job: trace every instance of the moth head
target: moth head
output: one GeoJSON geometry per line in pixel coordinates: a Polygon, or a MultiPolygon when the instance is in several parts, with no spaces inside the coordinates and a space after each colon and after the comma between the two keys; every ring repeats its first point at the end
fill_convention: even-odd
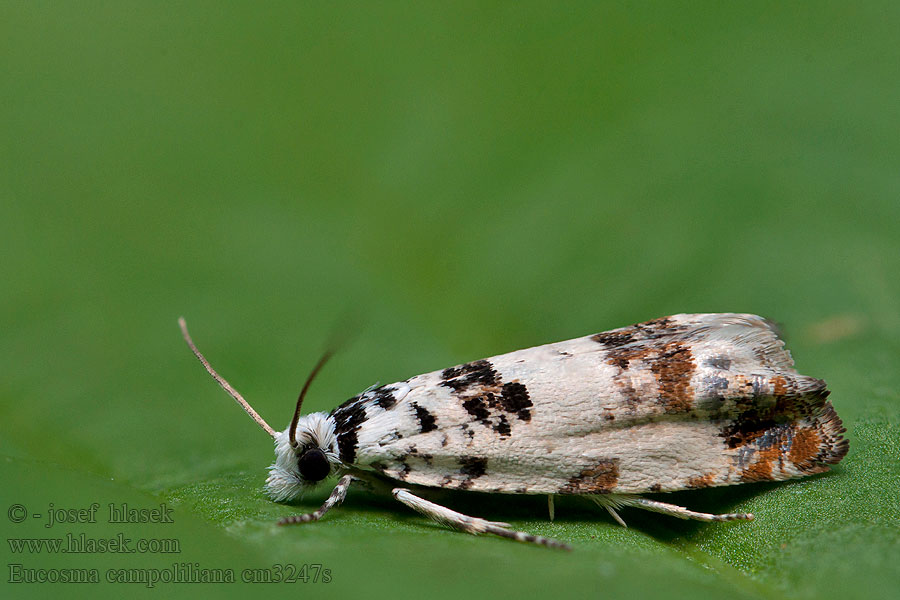
{"type": "Polygon", "coordinates": [[[325,413],[311,413],[301,417],[302,402],[312,381],[333,353],[326,352],[310,373],[299,395],[292,420],[288,428],[282,432],[276,432],[267,423],[231,385],[215,371],[199,351],[188,333],[185,320],[180,318],[179,323],[185,340],[190,348],[213,378],[231,395],[255,422],[275,440],[276,462],[270,467],[265,489],[273,499],[279,501],[289,500],[302,494],[306,489],[319,483],[342,466],[338,453],[334,419],[325,413]]]}
{"type": "Polygon", "coordinates": [[[275,439],[276,462],[269,468],[269,473],[266,483],[266,491],[275,501],[284,501],[293,499],[341,469],[342,464],[339,458],[334,420],[326,413],[319,412],[305,415],[299,418],[292,434],[291,427],[282,432],[277,433],[275,439]]]}

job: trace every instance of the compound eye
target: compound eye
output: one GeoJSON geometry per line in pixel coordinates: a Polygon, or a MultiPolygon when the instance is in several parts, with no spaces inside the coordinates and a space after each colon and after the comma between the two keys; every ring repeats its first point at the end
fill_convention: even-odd
{"type": "Polygon", "coordinates": [[[315,447],[305,450],[298,460],[298,467],[301,475],[306,481],[317,482],[323,480],[329,475],[331,467],[324,453],[321,449],[315,447]]]}

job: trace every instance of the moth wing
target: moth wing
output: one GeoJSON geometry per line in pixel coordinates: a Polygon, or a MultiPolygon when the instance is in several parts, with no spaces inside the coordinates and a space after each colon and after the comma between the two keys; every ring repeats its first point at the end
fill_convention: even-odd
{"type": "Polygon", "coordinates": [[[338,439],[353,437],[352,463],[404,482],[427,486],[507,493],[643,493],[797,477],[821,471],[840,460],[848,450],[840,420],[827,400],[824,381],[799,375],[772,324],[752,314],[677,315],[582,338],[522,350],[423,375],[369,392],[335,410],[337,417],[355,411],[360,415],[350,437],[338,417],[338,439]]]}

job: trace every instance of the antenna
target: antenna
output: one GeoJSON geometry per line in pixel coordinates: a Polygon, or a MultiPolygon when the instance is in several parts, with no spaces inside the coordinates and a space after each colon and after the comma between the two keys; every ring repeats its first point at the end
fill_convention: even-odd
{"type": "Polygon", "coordinates": [[[289,429],[289,443],[295,449],[298,445],[295,438],[296,428],[300,417],[302,402],[313,380],[321,369],[333,355],[334,350],[327,350],[322,356],[314,367],[306,380],[298,398],[294,414],[289,429]]]}
{"type": "MultiPolygon", "coordinates": [[[[200,352],[189,335],[184,317],[179,317],[178,322],[185,340],[192,351],[208,372],[219,384],[245,411],[263,429],[272,437],[274,438],[278,435],[240,394],[223,378],[212,368],[210,364],[200,352]]],[[[291,426],[291,438],[292,442],[303,394],[302,392],[299,401],[298,399],[297,411],[291,426]]],[[[324,356],[310,377],[311,379],[324,362],[324,356]]],[[[303,390],[304,394],[310,382],[309,380],[303,390]]]]}

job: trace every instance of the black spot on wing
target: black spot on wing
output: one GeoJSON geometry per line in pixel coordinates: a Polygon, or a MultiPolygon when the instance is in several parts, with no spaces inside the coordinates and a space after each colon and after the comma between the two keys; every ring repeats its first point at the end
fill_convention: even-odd
{"type": "Polygon", "coordinates": [[[366,420],[365,403],[360,397],[354,397],[332,411],[331,416],[335,422],[335,431],[337,435],[339,453],[341,461],[347,464],[352,464],[355,460],[358,443],[357,432],[362,423],[366,420]]]}
{"type": "Polygon", "coordinates": [[[393,394],[393,390],[387,388],[383,386],[370,391],[372,400],[382,408],[385,410],[392,408],[396,403],[396,398],[393,394]]]}
{"type": "Polygon", "coordinates": [[[416,413],[416,417],[420,425],[420,433],[426,433],[437,429],[435,417],[426,409],[413,402],[411,405],[416,413]]]}
{"type": "Polygon", "coordinates": [[[621,331],[610,331],[596,334],[591,337],[592,340],[609,348],[614,348],[633,342],[635,338],[635,332],[626,329],[621,331]]]}
{"type": "Polygon", "coordinates": [[[600,333],[590,336],[592,340],[601,344],[611,350],[637,342],[642,342],[659,339],[670,335],[682,333],[688,329],[687,325],[677,323],[668,317],[657,319],[610,331],[600,333]]]}
{"type": "Polygon", "coordinates": [[[464,391],[470,387],[475,386],[489,386],[495,384],[498,380],[497,374],[488,360],[479,360],[470,363],[446,369],[441,373],[442,380],[441,384],[452,389],[458,393],[464,391]]]}
{"type": "Polygon", "coordinates": [[[459,484],[459,489],[468,489],[472,487],[475,479],[482,476],[486,473],[487,459],[485,458],[470,456],[463,456],[459,458],[460,464],[460,473],[464,478],[459,484]]]}
{"type": "Polygon", "coordinates": [[[504,410],[508,412],[513,413],[520,419],[524,421],[529,421],[531,417],[529,409],[533,406],[526,387],[522,384],[517,382],[511,382],[503,385],[501,400],[501,404],[504,410]]]}
{"type": "Polygon", "coordinates": [[[460,463],[461,467],[460,472],[464,475],[473,478],[480,477],[486,473],[487,462],[486,458],[470,456],[464,456],[460,458],[460,463]]]}
{"type": "Polygon", "coordinates": [[[502,437],[507,437],[511,435],[511,428],[509,423],[505,415],[501,414],[498,419],[498,422],[493,426],[493,430],[498,433],[502,437]]]}
{"type": "Polygon", "coordinates": [[[484,401],[481,397],[474,397],[468,399],[463,402],[463,406],[468,413],[478,420],[486,423],[490,416],[490,412],[484,401]]]}

